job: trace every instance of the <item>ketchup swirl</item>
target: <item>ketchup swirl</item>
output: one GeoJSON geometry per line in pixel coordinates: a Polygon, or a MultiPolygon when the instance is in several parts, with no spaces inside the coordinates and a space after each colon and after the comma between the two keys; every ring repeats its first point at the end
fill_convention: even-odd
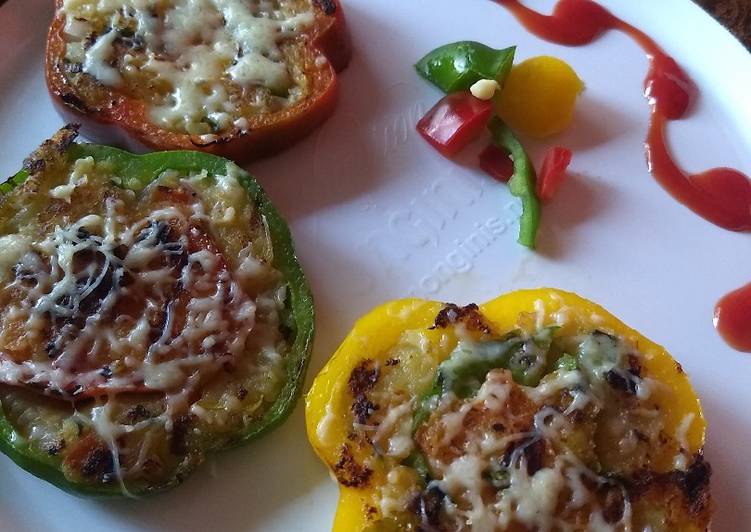
{"type": "MultiPolygon", "coordinates": [[[[721,167],[694,174],[687,173],[676,163],[667,144],[665,129],[668,122],[684,118],[696,93],[696,87],[675,60],[663,51],[649,35],[620,19],[592,0],[559,0],[551,15],[544,15],[523,5],[517,0],[493,0],[509,9],[528,30],[543,39],[560,44],[576,46],[589,44],[607,30],[618,30],[630,36],[646,53],[651,66],[644,82],[645,96],[650,104],[651,116],[645,146],[649,170],[661,186],[677,200],[706,220],[722,228],[734,231],[751,231],[751,183],[746,175],[735,169],[721,167]]],[[[751,351],[751,284],[723,297],[715,308],[715,326],[728,344],[739,350],[751,351]]]]}
{"type": "Polygon", "coordinates": [[[715,308],[714,321],[715,326],[722,337],[733,348],[740,351],[751,352],[751,283],[724,296],[717,304],[715,308]]]}

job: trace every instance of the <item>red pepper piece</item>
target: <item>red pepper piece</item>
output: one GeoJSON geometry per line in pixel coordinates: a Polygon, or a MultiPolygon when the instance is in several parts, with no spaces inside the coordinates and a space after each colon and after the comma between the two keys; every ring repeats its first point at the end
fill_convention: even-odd
{"type": "Polygon", "coordinates": [[[563,147],[555,146],[548,151],[543,162],[541,170],[538,175],[536,186],[536,192],[539,199],[543,202],[548,202],[553,198],[566,175],[566,171],[572,159],[572,151],[563,147]]]}
{"type": "Polygon", "coordinates": [[[479,136],[484,130],[492,114],[493,109],[491,101],[484,101],[476,98],[468,91],[449,94],[439,101],[417,124],[417,130],[431,145],[443,155],[449,158],[455,155],[470,142],[479,136]]]}
{"type": "Polygon", "coordinates": [[[513,162],[508,151],[491,143],[479,154],[479,165],[481,169],[495,179],[506,184],[510,179],[514,172],[513,162]]]}

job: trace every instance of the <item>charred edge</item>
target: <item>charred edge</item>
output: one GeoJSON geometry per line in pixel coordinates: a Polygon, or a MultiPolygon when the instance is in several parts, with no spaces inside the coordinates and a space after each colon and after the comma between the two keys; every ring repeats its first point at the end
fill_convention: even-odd
{"type": "Polygon", "coordinates": [[[641,378],[642,374],[642,366],[640,360],[638,356],[634,354],[629,354],[628,357],[629,373],[636,377],[641,378]]]}
{"type": "Polygon", "coordinates": [[[56,132],[53,137],[43,142],[41,146],[23,161],[23,168],[31,175],[37,174],[45,169],[48,163],[58,160],[66,153],[70,145],[74,143],[77,136],[80,126],[76,124],[68,124],[56,132]]]}
{"type": "Polygon", "coordinates": [[[420,530],[443,530],[440,526],[440,513],[445,495],[439,488],[433,487],[417,494],[410,502],[407,509],[420,519],[420,530]]]}
{"type": "Polygon", "coordinates": [[[360,424],[365,424],[373,413],[380,408],[379,405],[375,404],[363,395],[361,395],[356,397],[354,402],[352,403],[351,410],[356,422],[360,424]]]}
{"type": "Polygon", "coordinates": [[[356,398],[364,395],[374,388],[380,376],[380,371],[376,363],[370,359],[364,359],[353,369],[350,375],[348,383],[351,394],[356,398]]]}
{"type": "Polygon", "coordinates": [[[110,477],[114,471],[114,461],[113,456],[108,448],[101,446],[93,449],[89,452],[83,461],[81,467],[81,471],[84,476],[90,477],[95,476],[104,481],[110,477]]]}
{"type": "Polygon", "coordinates": [[[508,468],[511,464],[511,457],[515,450],[521,447],[523,456],[525,460],[528,475],[532,476],[542,468],[545,450],[545,441],[536,437],[526,439],[520,440],[517,442],[513,442],[507,447],[502,460],[502,465],[508,468]]]}
{"type": "Polygon", "coordinates": [[[46,161],[43,159],[35,159],[27,158],[23,163],[23,167],[30,175],[34,175],[39,173],[43,171],[46,165],[46,161]]]}
{"type": "Polygon", "coordinates": [[[528,475],[532,476],[543,467],[543,463],[545,448],[545,442],[541,439],[537,439],[525,447],[524,454],[526,461],[528,475]]]}
{"type": "Polygon", "coordinates": [[[367,518],[369,521],[373,521],[376,516],[378,515],[378,511],[377,508],[371,505],[366,505],[366,510],[365,508],[367,518]]]}
{"type": "Polygon", "coordinates": [[[602,509],[603,517],[607,523],[612,524],[618,523],[623,517],[626,507],[626,503],[623,490],[620,485],[613,483],[605,483],[599,487],[599,492],[602,502],[602,509]]]}
{"type": "Polygon", "coordinates": [[[477,305],[473,303],[463,307],[449,303],[444,306],[435,318],[434,325],[431,329],[440,328],[446,328],[451,325],[461,323],[470,331],[478,331],[487,334],[491,334],[491,328],[485,321],[477,305]]]}
{"type": "Polygon", "coordinates": [[[686,472],[682,474],[679,480],[682,489],[688,500],[690,509],[692,513],[700,513],[706,508],[710,501],[709,483],[711,476],[711,467],[705,460],[702,453],[698,453],[686,472]]]}
{"type": "Polygon", "coordinates": [[[174,423],[169,446],[172,453],[177,456],[183,456],[188,453],[187,441],[187,437],[190,427],[196,419],[196,416],[192,414],[186,414],[176,419],[174,423]]]}
{"type": "Polygon", "coordinates": [[[636,391],[636,383],[631,379],[624,377],[620,372],[613,370],[609,370],[605,375],[606,382],[614,389],[625,393],[629,395],[635,395],[636,391]]]}
{"type": "Polygon", "coordinates": [[[679,488],[685,499],[686,506],[690,513],[696,515],[702,514],[711,503],[709,486],[711,475],[711,467],[705,460],[701,452],[695,455],[694,459],[686,471],[673,471],[669,473],[660,474],[649,471],[643,471],[636,474],[634,478],[627,482],[629,494],[633,496],[638,496],[652,489],[666,489],[671,485],[679,488]]]}
{"type": "Polygon", "coordinates": [[[335,0],[313,0],[314,5],[321,9],[326,15],[330,16],[335,14],[337,8],[335,0]]]}
{"type": "Polygon", "coordinates": [[[340,453],[340,457],[338,461],[334,466],[334,473],[339,483],[346,487],[362,487],[367,484],[373,472],[371,469],[357,463],[348,444],[344,444],[341,448],[340,453]]]}
{"type": "Polygon", "coordinates": [[[89,111],[89,109],[85,102],[79,97],[73,93],[62,93],[59,97],[64,104],[68,107],[80,112],[85,113],[89,111]]]}
{"type": "Polygon", "coordinates": [[[125,413],[128,421],[132,424],[136,423],[140,421],[148,419],[154,416],[147,410],[145,406],[141,404],[137,404],[137,405],[130,407],[125,413]]]}

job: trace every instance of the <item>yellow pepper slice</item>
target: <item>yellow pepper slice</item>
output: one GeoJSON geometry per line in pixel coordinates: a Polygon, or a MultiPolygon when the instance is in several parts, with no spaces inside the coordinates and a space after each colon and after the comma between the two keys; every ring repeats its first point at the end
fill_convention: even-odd
{"type": "MultiPolygon", "coordinates": [[[[409,353],[410,331],[419,331],[423,349],[415,356],[400,356],[402,379],[398,384],[414,397],[420,397],[429,387],[440,363],[448,357],[457,345],[457,335],[452,328],[432,328],[438,314],[444,307],[443,303],[406,298],[379,306],[359,320],[316,379],[306,398],[306,423],[309,440],[319,457],[335,472],[342,461],[342,447],[349,446],[353,463],[362,463],[374,450],[348,443],[348,434],[352,427],[350,379],[356,367],[366,359],[388,366],[396,346],[400,345],[400,354],[409,353]]],[[[706,425],[698,398],[681,367],[664,349],[627,326],[600,306],[574,294],[554,289],[543,288],[508,293],[480,306],[479,311],[493,330],[501,333],[514,330],[532,334],[542,326],[557,325],[556,335],[572,336],[598,330],[623,339],[638,349],[646,374],[659,384],[652,387],[651,395],[663,416],[663,430],[670,437],[683,442],[687,454],[695,455],[703,450],[706,425]],[[692,421],[686,426],[687,414],[692,421]]],[[[362,531],[380,517],[379,502],[381,495],[378,488],[386,481],[387,471],[375,461],[369,461],[371,469],[366,483],[343,485],[340,478],[340,499],[333,527],[336,532],[362,531]]],[[[661,453],[658,449],[652,463],[655,474],[673,470],[675,449],[667,449],[661,453]]]]}

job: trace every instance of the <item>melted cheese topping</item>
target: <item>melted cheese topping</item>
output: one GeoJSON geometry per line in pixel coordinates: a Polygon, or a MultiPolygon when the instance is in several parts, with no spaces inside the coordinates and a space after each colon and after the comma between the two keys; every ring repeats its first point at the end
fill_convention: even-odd
{"type": "Polygon", "coordinates": [[[270,234],[239,183],[239,169],[229,163],[226,174],[186,176],[170,171],[139,193],[112,187],[107,166],[86,158],[75,161],[62,179],[28,184],[34,190],[47,191],[61,214],[55,220],[16,227],[19,232],[0,236],[0,302],[0,383],[19,390],[30,389],[70,401],[84,400],[67,417],[59,418],[59,410],[0,391],[2,405],[21,403],[14,421],[20,433],[42,447],[63,438],[71,446],[81,435],[65,433],[69,418],[96,435],[112,454],[112,469],[126,495],[126,480],[154,474],[154,468],[169,466],[155,442],[166,437],[192,413],[200,418],[196,431],[230,433],[255,419],[275,398],[284,380],[285,344],[279,329],[281,311],[286,307],[286,288],[279,273],[270,266],[270,234]],[[82,197],[108,185],[111,189],[93,212],[82,197]],[[146,409],[137,397],[144,392],[161,399],[148,399],[146,409]],[[231,222],[222,213],[230,208],[235,213],[231,222]],[[231,246],[226,256],[222,246],[231,246]],[[207,215],[205,204],[213,206],[207,215]]]}
{"type": "Polygon", "coordinates": [[[86,157],[75,161],[67,183],[52,188],[49,192],[49,196],[56,199],[60,199],[70,203],[72,194],[77,186],[87,184],[89,173],[98,171],[97,165],[92,157],[86,157]]]}
{"type": "Polygon", "coordinates": [[[26,236],[17,234],[0,236],[0,280],[4,281],[12,277],[13,273],[12,269],[29,250],[32,242],[30,238],[26,236]]]}
{"type": "MultiPolygon", "coordinates": [[[[63,395],[76,395],[90,389],[137,389],[166,391],[183,385],[188,375],[231,362],[243,352],[247,336],[253,328],[255,307],[226,269],[220,269],[221,256],[209,248],[188,254],[189,240],[199,235],[199,229],[188,224],[196,219],[173,208],[153,213],[111,235],[112,243],[90,232],[79,222],[64,228],[58,226],[46,240],[36,243],[36,248],[50,250],[49,263],[37,253],[22,257],[26,275],[36,279],[32,286],[18,278],[10,287],[25,291],[25,297],[9,310],[16,320],[21,320],[25,333],[16,342],[32,344],[43,338],[52,316],[52,329],[45,360],[0,361],[0,379],[6,382],[41,385],[51,392],[63,395]],[[113,377],[102,374],[102,368],[129,356],[139,358],[136,367],[123,369],[113,377]],[[177,286],[194,287],[187,302],[163,297],[177,286]],[[99,299],[94,310],[87,315],[82,310],[95,296],[99,299]],[[183,227],[185,231],[169,241],[167,234],[175,227],[183,227]],[[76,265],[77,260],[92,256],[96,259],[81,267],[76,265]],[[156,341],[152,338],[160,321],[164,322],[156,341]],[[84,319],[82,326],[71,325],[78,315],[84,319]],[[123,258],[116,255],[116,248],[127,248],[123,258]],[[115,309],[128,307],[128,313],[118,313],[115,309]],[[221,353],[216,353],[215,346],[221,346],[221,353]]],[[[121,201],[111,201],[107,220],[116,220],[125,207],[121,201]]]]}
{"type": "MultiPolygon", "coordinates": [[[[491,369],[471,396],[462,399],[449,389],[425,399],[405,392],[412,377],[408,355],[415,349],[424,359],[430,352],[429,335],[407,330],[399,344],[388,353],[390,364],[373,363],[372,372],[380,381],[352,404],[352,412],[367,419],[367,423],[354,423],[348,440],[372,447],[376,453],[363,461],[365,466],[384,473],[385,482],[378,483],[375,501],[380,518],[398,523],[477,532],[518,529],[547,531],[576,530],[627,531],[636,525],[631,497],[627,488],[629,471],[638,473],[649,468],[649,447],[660,446],[675,450],[674,468],[685,471],[690,461],[685,440],[694,417],[688,414],[672,439],[663,430],[660,408],[652,399],[658,381],[641,374],[641,355],[629,342],[600,331],[553,339],[554,345],[527,341],[538,336],[522,335],[517,349],[522,360],[552,360],[544,354],[550,349],[558,356],[576,352],[576,365],[550,371],[533,387],[515,383],[508,369],[491,369]],[[433,414],[415,427],[419,408],[428,408],[433,414]],[[593,441],[595,426],[607,440],[593,441]],[[429,467],[427,479],[420,480],[420,467],[429,467]],[[607,447],[601,456],[593,456],[598,445],[607,447]],[[428,464],[412,467],[421,454],[428,464]],[[615,456],[615,470],[609,465],[615,456]],[[363,415],[363,403],[369,408],[363,415]]],[[[486,348],[462,323],[453,328],[459,338],[454,351],[438,368],[445,373],[439,384],[471,375],[493,351],[492,343],[486,348]]],[[[542,302],[535,304],[535,311],[523,317],[544,333],[548,316],[542,302]]],[[[322,441],[327,438],[334,412],[329,409],[317,428],[322,441]]],[[[561,325],[572,318],[576,310],[565,308],[550,318],[561,325]]],[[[536,371],[536,363],[527,361],[527,371],[536,371]]]]}
{"type": "Polygon", "coordinates": [[[248,125],[238,100],[254,94],[250,101],[259,106],[267,105],[269,93],[280,97],[279,102],[293,103],[302,95],[299,77],[292,71],[280,45],[297,38],[313,26],[315,18],[311,2],[291,0],[285,2],[229,0],[131,0],[115,2],[106,0],[65,0],[61,9],[66,18],[65,32],[68,39],[66,58],[71,62],[81,64],[81,70],[107,87],[126,88],[140,76],[147,75],[150,90],[144,95],[153,98],[149,116],[155,124],[166,129],[200,136],[203,142],[213,142],[216,133],[247,129],[248,125]],[[267,92],[250,91],[259,87],[267,92]]]}

